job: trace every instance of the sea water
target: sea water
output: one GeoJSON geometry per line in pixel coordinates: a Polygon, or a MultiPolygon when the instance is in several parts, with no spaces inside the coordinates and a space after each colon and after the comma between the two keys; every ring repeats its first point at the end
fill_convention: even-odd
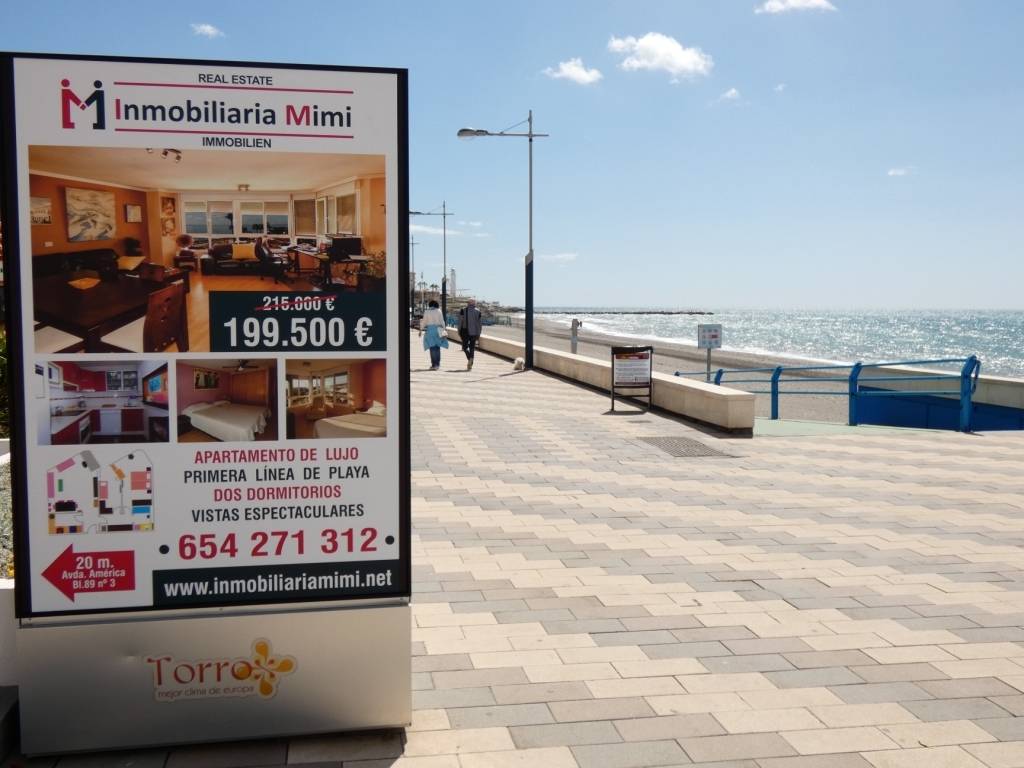
{"type": "Polygon", "coordinates": [[[586,331],[696,346],[696,330],[698,323],[720,323],[723,327],[723,350],[830,362],[881,362],[962,358],[975,353],[982,362],[982,374],[1024,378],[1024,311],[1006,310],[785,310],[739,309],[716,310],[706,315],[660,314],[640,308],[556,307],[539,309],[540,317],[568,326],[573,317],[582,320],[586,331]]]}

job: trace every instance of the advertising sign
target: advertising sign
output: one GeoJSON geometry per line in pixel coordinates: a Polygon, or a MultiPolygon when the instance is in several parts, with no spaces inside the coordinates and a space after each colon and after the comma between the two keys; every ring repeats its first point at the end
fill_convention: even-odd
{"type": "Polygon", "coordinates": [[[697,349],[717,349],[722,347],[722,324],[698,324],[697,329],[697,349]]]}
{"type": "Polygon", "coordinates": [[[630,389],[629,396],[647,396],[649,409],[651,404],[653,388],[653,346],[648,346],[611,347],[612,376],[611,393],[611,408],[614,412],[616,392],[619,389],[630,389]],[[635,390],[647,390],[639,393],[635,390]]]}
{"type": "Polygon", "coordinates": [[[15,381],[16,605],[20,618],[409,596],[408,336],[403,326],[408,313],[406,76],[403,70],[321,68],[243,63],[85,59],[15,55],[4,60],[4,222],[11,374],[15,381]]]}

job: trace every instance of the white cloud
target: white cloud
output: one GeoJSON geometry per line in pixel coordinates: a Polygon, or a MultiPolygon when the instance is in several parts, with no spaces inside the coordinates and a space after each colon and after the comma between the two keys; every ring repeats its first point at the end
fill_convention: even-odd
{"type": "Polygon", "coordinates": [[[735,87],[731,87],[725,92],[720,95],[718,99],[720,101],[737,101],[741,98],[741,94],[735,87]]]}
{"type": "Polygon", "coordinates": [[[206,37],[211,39],[219,37],[224,37],[225,33],[218,28],[208,23],[192,23],[191,26],[193,33],[198,36],[206,37]]]}
{"type": "Polygon", "coordinates": [[[565,262],[576,261],[578,254],[574,252],[561,252],[563,253],[545,254],[538,254],[539,259],[548,261],[565,262]]]}
{"type": "Polygon", "coordinates": [[[672,82],[677,82],[681,78],[691,78],[699,75],[707,76],[713,68],[713,58],[698,48],[684,48],[675,38],[654,32],[649,32],[639,39],[631,36],[621,38],[611,37],[608,44],[609,51],[626,55],[620,64],[621,68],[628,71],[641,70],[665,71],[672,75],[672,82]]]}
{"type": "Polygon", "coordinates": [[[410,233],[424,234],[440,236],[447,234],[449,236],[458,236],[463,234],[461,231],[448,228],[446,233],[443,227],[417,224],[410,224],[409,229],[410,233]]]}
{"type": "Polygon", "coordinates": [[[773,90],[778,93],[782,93],[787,88],[786,83],[780,83],[775,86],[773,90]]]}
{"type": "Polygon", "coordinates": [[[475,232],[470,235],[476,238],[488,238],[492,236],[490,233],[482,232],[475,232]]]}
{"type": "Polygon", "coordinates": [[[483,226],[483,223],[479,221],[459,221],[456,223],[460,226],[466,226],[478,228],[483,226]]]}
{"type": "Polygon", "coordinates": [[[558,63],[558,68],[547,67],[542,73],[553,79],[566,79],[581,85],[588,85],[593,84],[601,80],[604,75],[596,68],[587,69],[579,57],[558,63]]]}
{"type": "Polygon", "coordinates": [[[785,13],[795,11],[813,10],[826,11],[835,11],[838,9],[828,0],[767,0],[763,4],[755,8],[755,13],[759,14],[763,13],[774,14],[785,13]]]}
{"type": "Polygon", "coordinates": [[[913,168],[909,167],[892,167],[887,172],[887,177],[903,177],[911,174],[913,168]]]}

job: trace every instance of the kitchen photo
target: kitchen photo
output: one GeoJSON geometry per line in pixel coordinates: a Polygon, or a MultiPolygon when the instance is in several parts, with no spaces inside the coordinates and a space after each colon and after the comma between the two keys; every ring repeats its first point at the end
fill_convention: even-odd
{"type": "Polygon", "coordinates": [[[38,412],[38,440],[40,445],[73,445],[107,443],[140,443],[167,442],[169,438],[170,377],[167,360],[146,360],[90,362],[49,360],[36,366],[38,412]]]}

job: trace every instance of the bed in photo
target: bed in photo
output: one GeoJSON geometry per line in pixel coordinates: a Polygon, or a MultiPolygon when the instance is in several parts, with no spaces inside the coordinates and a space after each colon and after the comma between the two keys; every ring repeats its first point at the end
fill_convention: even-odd
{"type": "Polygon", "coordinates": [[[290,359],[286,361],[285,394],[287,404],[286,427],[288,439],[324,439],[382,437],[387,435],[387,405],[386,364],[383,359],[290,359]]]}
{"type": "Polygon", "coordinates": [[[272,359],[221,359],[217,360],[178,362],[176,378],[178,388],[177,419],[179,442],[245,442],[277,439],[277,387],[276,362],[272,359]]]}

